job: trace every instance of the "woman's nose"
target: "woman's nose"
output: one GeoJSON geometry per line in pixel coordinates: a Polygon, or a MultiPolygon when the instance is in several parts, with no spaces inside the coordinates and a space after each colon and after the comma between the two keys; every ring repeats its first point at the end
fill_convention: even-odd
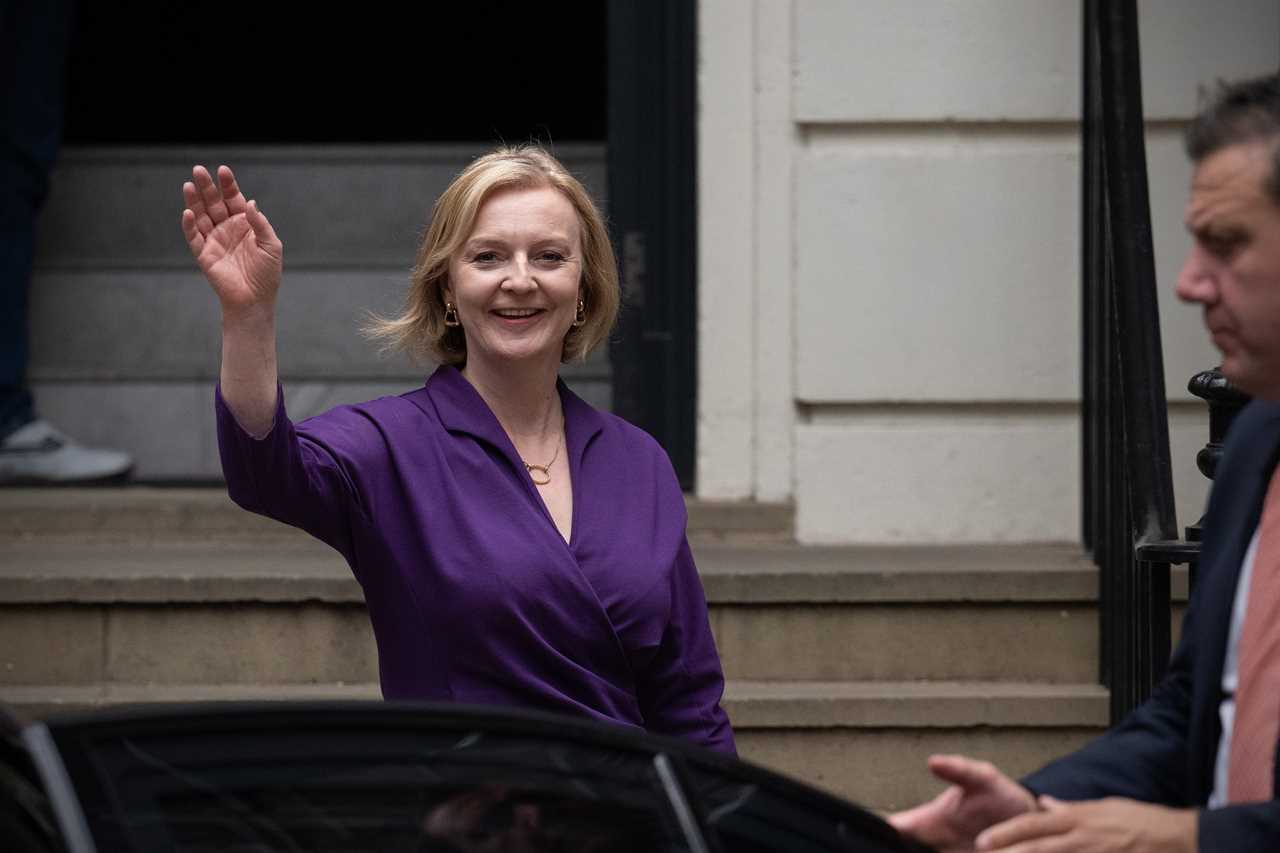
{"type": "Polygon", "coordinates": [[[510,290],[527,291],[537,286],[537,282],[533,277],[531,268],[527,258],[517,257],[513,260],[507,276],[502,283],[503,287],[510,290]]]}

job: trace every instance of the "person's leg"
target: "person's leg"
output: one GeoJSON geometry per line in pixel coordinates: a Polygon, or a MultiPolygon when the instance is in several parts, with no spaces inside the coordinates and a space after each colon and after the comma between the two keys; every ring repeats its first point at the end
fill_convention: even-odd
{"type": "Polygon", "coordinates": [[[70,35],[70,4],[57,2],[44,3],[21,0],[0,0],[0,115],[4,116],[0,139],[0,440],[35,418],[31,396],[26,386],[27,338],[27,295],[34,253],[36,219],[48,190],[48,178],[61,136],[67,43],[70,35]]]}
{"type": "Polygon", "coordinates": [[[28,347],[26,315],[27,309],[27,292],[26,279],[17,276],[29,276],[31,265],[31,249],[29,244],[15,238],[13,229],[0,227],[0,295],[0,441],[35,418],[31,395],[25,383],[25,373],[28,347]]]}
{"type": "Polygon", "coordinates": [[[131,470],[132,460],[123,452],[82,448],[35,415],[26,375],[28,354],[27,299],[34,258],[36,221],[45,199],[62,132],[67,56],[71,34],[72,0],[0,0],[0,483],[75,482],[119,477],[131,470]]]}

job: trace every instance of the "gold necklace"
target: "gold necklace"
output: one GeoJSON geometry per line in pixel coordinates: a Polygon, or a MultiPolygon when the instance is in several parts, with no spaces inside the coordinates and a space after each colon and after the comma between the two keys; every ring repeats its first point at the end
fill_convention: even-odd
{"type": "Polygon", "coordinates": [[[527,462],[521,457],[522,462],[526,468],[534,484],[540,486],[549,484],[551,480],[550,468],[555,462],[558,457],[561,442],[558,442],[555,449],[552,459],[544,465],[534,464],[527,462]],[[542,480],[534,474],[535,470],[541,473],[542,480]]]}

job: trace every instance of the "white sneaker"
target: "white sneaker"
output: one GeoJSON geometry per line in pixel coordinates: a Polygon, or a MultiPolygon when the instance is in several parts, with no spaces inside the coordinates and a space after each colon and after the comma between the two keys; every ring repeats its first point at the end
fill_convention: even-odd
{"type": "Polygon", "coordinates": [[[37,419],[13,432],[0,443],[0,484],[11,485],[66,484],[121,478],[132,469],[133,461],[129,455],[120,451],[88,448],[79,445],[43,420],[37,419]]]}

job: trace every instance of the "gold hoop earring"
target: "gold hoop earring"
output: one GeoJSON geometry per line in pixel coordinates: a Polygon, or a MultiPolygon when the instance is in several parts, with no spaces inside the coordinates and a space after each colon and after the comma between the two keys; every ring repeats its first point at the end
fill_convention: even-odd
{"type": "Polygon", "coordinates": [[[584,325],[586,321],[585,307],[582,299],[578,299],[575,316],[572,326],[576,328],[584,325]]]}
{"type": "Polygon", "coordinates": [[[456,309],[452,302],[445,302],[444,325],[449,328],[455,328],[461,325],[456,309]]]}

